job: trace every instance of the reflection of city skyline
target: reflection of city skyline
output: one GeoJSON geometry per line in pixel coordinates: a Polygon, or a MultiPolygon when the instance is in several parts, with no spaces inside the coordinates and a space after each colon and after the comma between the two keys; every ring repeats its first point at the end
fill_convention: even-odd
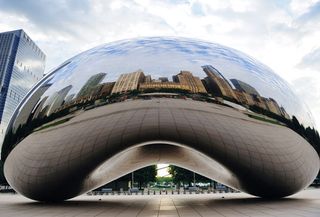
{"type": "MultiPolygon", "coordinates": [[[[282,106],[279,105],[273,98],[261,96],[259,92],[255,88],[243,81],[233,78],[229,80],[224,77],[224,74],[211,65],[203,65],[202,68],[206,75],[203,79],[193,75],[192,71],[182,70],[178,73],[172,76],[172,81],[167,77],[162,77],[154,78],[150,75],[145,75],[144,71],[140,69],[129,73],[122,73],[116,81],[101,83],[107,75],[107,73],[99,73],[92,75],[80,89],[79,93],[74,93],[67,95],[72,87],[65,87],[55,93],[63,92],[65,94],[60,94],[59,102],[55,103],[52,108],[46,108],[47,112],[41,111],[39,114],[48,116],[53,113],[69,107],[84,103],[118,95],[129,95],[134,92],[137,94],[141,93],[160,92],[176,92],[182,94],[200,95],[203,97],[213,97],[222,103],[225,100],[233,102],[259,113],[263,111],[267,111],[290,120],[290,117],[282,106]]],[[[50,102],[50,97],[42,100],[41,108],[50,102]]]]}

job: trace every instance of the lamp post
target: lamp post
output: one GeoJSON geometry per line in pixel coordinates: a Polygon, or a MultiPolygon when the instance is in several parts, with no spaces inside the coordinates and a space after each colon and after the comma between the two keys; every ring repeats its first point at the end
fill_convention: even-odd
{"type": "Polygon", "coordinates": [[[194,188],[196,186],[195,181],[195,172],[193,172],[193,180],[194,188]]]}
{"type": "Polygon", "coordinates": [[[131,188],[133,188],[134,180],[134,172],[133,170],[132,175],[131,180],[132,178],[131,183],[131,188]]]}

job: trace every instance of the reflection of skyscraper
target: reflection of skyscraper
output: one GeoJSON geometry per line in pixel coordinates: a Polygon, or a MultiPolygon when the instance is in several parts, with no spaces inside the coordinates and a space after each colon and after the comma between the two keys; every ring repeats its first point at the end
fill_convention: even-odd
{"type": "Polygon", "coordinates": [[[145,76],[142,70],[139,70],[131,73],[123,74],[122,73],[116,82],[113,88],[112,93],[121,93],[130,91],[135,90],[139,89],[138,88],[139,83],[141,83],[145,80],[145,76]]]}
{"type": "Polygon", "coordinates": [[[169,81],[167,77],[159,77],[159,80],[162,82],[168,82],[169,81]]]}
{"type": "Polygon", "coordinates": [[[265,100],[267,107],[267,108],[269,111],[274,113],[278,115],[282,115],[281,112],[280,108],[277,102],[272,98],[269,98],[265,100]]]}
{"type": "Polygon", "coordinates": [[[40,80],[43,76],[45,64],[45,55],[23,30],[17,30],[8,32],[0,33],[0,91],[1,89],[0,98],[0,143],[10,119],[14,111],[23,98],[35,83],[40,80]]]}
{"type": "Polygon", "coordinates": [[[152,80],[151,75],[146,75],[145,77],[145,81],[144,82],[146,83],[150,83],[152,80]]]}
{"type": "Polygon", "coordinates": [[[252,95],[254,101],[254,105],[261,108],[265,110],[269,110],[267,108],[266,102],[266,98],[260,96],[254,95],[252,95]]]}
{"type": "Polygon", "coordinates": [[[207,76],[204,80],[208,88],[213,94],[217,95],[224,96],[238,100],[231,86],[227,80],[219,71],[212,66],[210,65],[205,65],[201,67],[204,69],[202,70],[204,70],[208,77],[207,76]]]}
{"type": "Polygon", "coordinates": [[[42,117],[41,115],[44,114],[40,112],[44,111],[43,106],[44,108],[45,103],[48,98],[48,96],[45,96],[36,106],[33,113],[34,113],[33,116],[32,120],[33,119],[36,119],[42,117]]]}
{"type": "MultiPolygon", "coordinates": [[[[18,124],[17,124],[12,125],[18,127],[19,125],[23,126],[26,122],[27,123],[29,117],[31,113],[35,108],[36,104],[38,104],[39,101],[41,97],[47,90],[51,85],[50,83],[46,83],[48,84],[44,84],[38,88],[28,100],[29,102],[30,100],[30,104],[28,104],[28,106],[23,107],[20,112],[22,114],[16,119],[16,123],[20,123],[18,124]]],[[[15,132],[15,130],[17,129],[13,128],[15,132]]]]}
{"type": "Polygon", "coordinates": [[[113,87],[115,83],[116,82],[106,82],[108,83],[103,83],[98,85],[92,92],[91,96],[96,97],[101,97],[110,95],[113,87]]]}
{"type": "Polygon", "coordinates": [[[248,94],[245,92],[240,91],[236,89],[233,91],[237,97],[238,101],[245,106],[247,105],[251,106],[255,104],[255,101],[254,103],[252,95],[248,94]]]}
{"type": "Polygon", "coordinates": [[[280,106],[282,107],[280,107],[281,115],[287,119],[291,119],[290,115],[288,114],[284,108],[285,107],[280,106]]]}
{"type": "Polygon", "coordinates": [[[90,77],[80,90],[78,94],[77,93],[77,97],[83,97],[87,95],[89,95],[93,88],[99,84],[104,78],[106,75],[106,73],[99,73],[90,77]]]}
{"type": "Polygon", "coordinates": [[[246,93],[249,94],[257,95],[260,96],[260,95],[256,89],[250,85],[240,80],[234,79],[230,79],[230,80],[236,89],[246,93]]]}
{"type": "Polygon", "coordinates": [[[51,102],[46,104],[49,105],[48,109],[46,113],[47,117],[48,116],[53,113],[57,109],[64,103],[64,100],[70,90],[71,90],[72,86],[73,85],[70,85],[62,89],[55,93],[51,99],[52,100],[47,100],[51,102]]]}
{"type": "Polygon", "coordinates": [[[64,104],[71,102],[72,100],[75,96],[75,94],[71,94],[67,96],[64,101],[64,104]]]}
{"type": "Polygon", "coordinates": [[[192,93],[207,93],[207,92],[201,81],[198,77],[194,77],[192,73],[188,71],[181,71],[180,73],[172,77],[175,82],[181,83],[179,84],[189,86],[190,89],[192,93]]]}
{"type": "Polygon", "coordinates": [[[100,93],[103,97],[104,96],[110,95],[113,88],[115,84],[115,82],[109,82],[102,84],[102,87],[100,93]]]}

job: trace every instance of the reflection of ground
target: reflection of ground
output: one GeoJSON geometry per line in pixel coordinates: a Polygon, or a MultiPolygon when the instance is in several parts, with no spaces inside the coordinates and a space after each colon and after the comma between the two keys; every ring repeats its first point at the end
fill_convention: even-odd
{"type": "Polygon", "coordinates": [[[4,216],[8,217],[13,216],[17,217],[21,216],[26,217],[30,216],[47,217],[66,217],[70,216],[85,217],[98,216],[96,217],[109,216],[129,217],[136,216],[144,217],[159,216],[178,216],[182,217],[186,216],[191,217],[237,216],[241,217],[248,216],[269,216],[279,216],[283,217],[288,216],[292,217],[299,216],[317,217],[320,216],[320,189],[314,190],[306,190],[287,198],[276,200],[266,200],[258,198],[242,193],[211,194],[176,195],[128,196],[124,195],[118,196],[80,196],[68,201],[55,204],[47,204],[35,202],[18,195],[0,195],[0,216],[4,216]]]}
{"type": "Polygon", "coordinates": [[[69,116],[60,118],[48,123],[43,126],[38,128],[36,131],[45,129],[53,127],[64,123],[69,124],[73,122],[83,121],[84,120],[98,117],[102,115],[106,115],[111,114],[118,113],[121,111],[126,111],[144,108],[145,109],[156,108],[160,107],[165,108],[179,108],[182,103],[188,107],[182,109],[187,109],[210,113],[215,113],[216,115],[220,115],[227,116],[235,118],[239,118],[243,120],[255,122],[276,123],[279,124],[275,120],[272,122],[273,119],[267,117],[262,115],[244,110],[240,110],[222,105],[211,103],[202,102],[189,99],[167,99],[163,98],[161,99],[157,99],[143,100],[144,99],[129,100],[113,104],[109,104],[102,106],[93,107],[85,111],[77,111],[75,115],[70,114],[69,116]],[[78,116],[73,119],[74,116],[78,116]]]}

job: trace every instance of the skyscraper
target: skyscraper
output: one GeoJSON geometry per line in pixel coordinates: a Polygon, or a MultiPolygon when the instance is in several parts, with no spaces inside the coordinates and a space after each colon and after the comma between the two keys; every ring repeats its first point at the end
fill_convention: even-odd
{"type": "Polygon", "coordinates": [[[0,99],[0,142],[2,142],[8,123],[15,109],[32,86],[43,77],[45,66],[45,61],[46,57],[45,55],[23,30],[17,30],[1,33],[0,34],[0,86],[1,90],[0,99]]]}

